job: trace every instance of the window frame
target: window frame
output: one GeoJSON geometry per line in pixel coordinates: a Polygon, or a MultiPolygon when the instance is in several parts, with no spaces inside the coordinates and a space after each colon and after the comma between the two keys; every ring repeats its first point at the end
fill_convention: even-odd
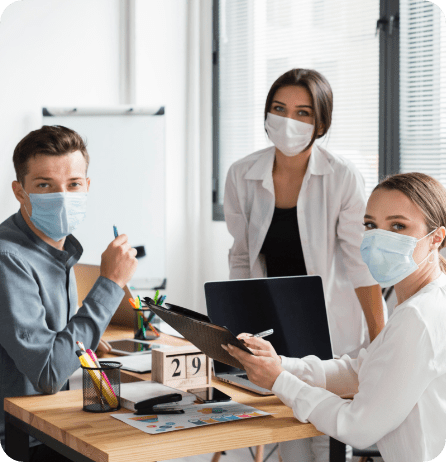
{"type": "Polygon", "coordinates": [[[400,167],[400,135],[399,131],[400,105],[400,74],[399,69],[400,58],[399,35],[399,0],[380,0],[380,17],[377,23],[377,32],[380,40],[379,47],[379,143],[379,180],[391,174],[399,173],[400,167]]]}
{"type": "MultiPolygon", "coordinates": [[[[380,16],[377,20],[377,34],[379,34],[379,125],[378,141],[379,151],[379,168],[378,175],[379,179],[391,174],[398,173],[400,168],[399,115],[399,62],[400,58],[399,37],[399,0],[380,0],[380,16]]],[[[213,37],[212,76],[213,156],[212,191],[212,221],[224,221],[224,214],[223,205],[219,203],[219,126],[220,120],[219,105],[219,5],[221,0],[213,0],[213,37]]]]}

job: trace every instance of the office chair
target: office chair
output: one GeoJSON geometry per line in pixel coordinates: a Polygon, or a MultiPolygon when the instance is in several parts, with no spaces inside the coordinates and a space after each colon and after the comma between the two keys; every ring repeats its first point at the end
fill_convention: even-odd
{"type": "Polygon", "coordinates": [[[353,448],[353,456],[360,457],[359,462],[373,462],[373,457],[381,457],[381,455],[376,445],[376,444],[364,449],[359,449],[353,448]]]}

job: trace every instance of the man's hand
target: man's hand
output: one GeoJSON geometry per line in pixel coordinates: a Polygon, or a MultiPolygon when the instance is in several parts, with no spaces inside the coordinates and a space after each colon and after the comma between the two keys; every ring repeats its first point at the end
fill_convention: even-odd
{"type": "Polygon", "coordinates": [[[244,342],[253,353],[258,356],[270,357],[278,361],[278,364],[281,364],[282,360],[280,356],[276,352],[274,348],[270,342],[258,337],[255,337],[250,334],[242,333],[237,336],[238,339],[245,341],[244,342]]]}
{"type": "Polygon", "coordinates": [[[109,279],[116,283],[122,288],[128,283],[136,270],[138,262],[135,257],[137,253],[136,249],[131,248],[126,235],[122,234],[112,241],[103,253],[101,257],[101,262],[100,275],[109,279]]]}
{"type": "Polygon", "coordinates": [[[224,349],[241,363],[244,367],[247,373],[249,380],[259,386],[271,390],[277,378],[284,369],[282,367],[280,363],[280,356],[278,359],[270,356],[270,352],[266,351],[258,350],[259,354],[251,355],[231,345],[221,345],[224,349]]]}

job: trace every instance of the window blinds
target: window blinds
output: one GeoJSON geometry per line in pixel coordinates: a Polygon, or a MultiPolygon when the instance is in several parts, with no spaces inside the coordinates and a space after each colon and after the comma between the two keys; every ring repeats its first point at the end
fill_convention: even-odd
{"type": "Polygon", "coordinates": [[[418,171],[431,175],[446,185],[446,29],[444,16],[439,7],[428,1],[422,0],[400,0],[400,171],[405,172],[418,171]]]}
{"type": "Polygon", "coordinates": [[[224,185],[228,169],[233,162],[255,151],[271,145],[265,133],[263,115],[265,100],[269,89],[275,79],[293,67],[312,68],[322,73],[331,84],[334,95],[333,124],[328,134],[321,143],[324,147],[353,161],[364,176],[367,193],[376,185],[378,178],[378,120],[379,98],[379,38],[375,36],[376,22],[379,17],[379,0],[288,0],[219,0],[219,22],[218,103],[219,110],[218,171],[218,203],[223,203],[224,185]]]}

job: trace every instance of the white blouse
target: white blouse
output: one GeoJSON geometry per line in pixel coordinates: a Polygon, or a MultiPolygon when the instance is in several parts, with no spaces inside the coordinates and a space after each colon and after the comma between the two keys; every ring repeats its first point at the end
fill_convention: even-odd
{"type": "MultiPolygon", "coordinates": [[[[297,217],[307,275],[318,275],[322,277],[329,324],[334,354],[341,355],[347,353],[358,352],[360,348],[367,345],[369,340],[366,321],[354,288],[377,285],[361,257],[360,250],[364,228],[363,224],[366,202],[363,177],[350,161],[330,153],[321,147],[314,144],[297,202],[297,217]]],[[[272,146],[252,154],[234,163],[229,169],[225,189],[224,208],[227,228],[235,240],[229,254],[230,279],[241,279],[266,277],[266,265],[260,251],[272,220],[275,206],[275,196],[272,172],[276,148],[272,146]]]]}
{"type": "Polygon", "coordinates": [[[388,462],[420,462],[433,459],[444,449],[446,437],[446,275],[442,273],[439,277],[403,303],[396,307],[386,326],[368,348],[361,350],[357,359],[352,359],[346,355],[339,359],[324,361],[312,356],[301,359],[283,357],[282,364],[286,371],[281,373],[271,389],[287,406],[291,407],[296,418],[303,422],[311,422],[322,432],[354,447],[364,448],[376,443],[384,460],[388,462]],[[355,394],[354,400],[346,400],[339,396],[355,394]]]}

